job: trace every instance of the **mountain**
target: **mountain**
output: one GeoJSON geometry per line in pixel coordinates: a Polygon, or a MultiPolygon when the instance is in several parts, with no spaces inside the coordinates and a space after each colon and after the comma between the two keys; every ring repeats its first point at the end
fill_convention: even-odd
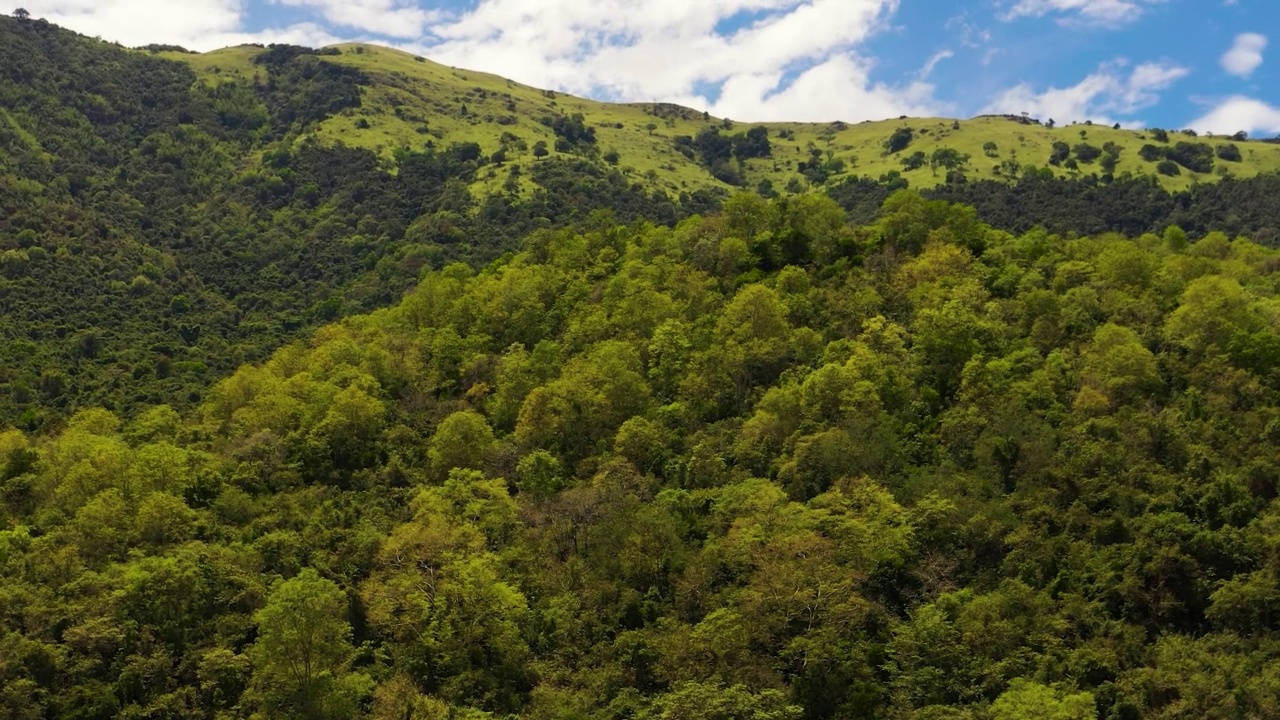
{"type": "Polygon", "coordinates": [[[1277,420],[1280,416],[1279,251],[1214,233],[1189,246],[1183,234],[1057,238],[1039,230],[1016,236],[981,224],[972,209],[900,191],[872,225],[850,227],[835,202],[818,194],[774,200],[738,194],[715,216],[679,222],[533,232],[515,253],[475,271],[459,263],[430,272],[395,306],[329,325],[220,381],[187,413],[161,405],[125,418],[99,408],[77,411],[58,433],[0,432],[0,700],[11,717],[349,720],[353,718],[719,718],[723,719],[1269,717],[1280,699],[1280,667],[1277,420]]]}
{"type": "Polygon", "coordinates": [[[1271,144],[1091,127],[1051,128],[1023,118],[897,121],[852,127],[737,125],[672,107],[606,105],[558,96],[377,48],[242,47],[199,56],[163,46],[127,51],[24,17],[0,21],[0,716],[17,719],[324,720],[459,719],[707,720],[1265,718],[1280,715],[1280,311],[1280,185],[1271,144]],[[985,179],[975,152],[1013,159],[985,179]]]}
{"type": "MultiPolygon", "coordinates": [[[[325,61],[362,72],[361,103],[326,118],[307,134],[329,144],[340,142],[370,149],[390,159],[398,148],[420,149],[424,143],[476,142],[486,155],[502,151],[507,173],[515,166],[526,172],[536,164],[531,148],[540,140],[552,151],[564,135],[555,128],[556,119],[582,115],[581,132],[592,131],[594,139],[572,145],[572,151],[596,157],[616,153],[616,164],[627,177],[674,194],[704,187],[757,187],[764,181],[780,192],[794,181],[810,187],[804,170],[813,165],[812,177],[901,173],[913,187],[928,188],[945,182],[949,170],[960,169],[968,179],[1016,179],[1026,164],[1049,167],[1059,176],[1143,174],[1157,175],[1164,187],[1177,190],[1224,177],[1246,178],[1280,169],[1280,145],[1166,131],[1132,130],[1090,125],[1047,126],[1029,118],[1006,116],[967,119],[911,118],[854,124],[739,123],[670,104],[606,104],[533,88],[496,76],[450,67],[384,47],[350,44],[331,47],[325,61]],[[1176,149],[1180,142],[1194,147],[1174,156],[1177,175],[1160,175],[1156,168],[1163,155],[1144,160],[1141,148],[1150,144],[1162,153],[1176,149]],[[1057,142],[1067,145],[1056,166],[1049,166],[1057,142]],[[752,128],[764,128],[755,146],[746,137],[752,128]],[[1107,147],[1119,154],[1115,165],[1106,164],[1107,147]],[[886,146],[895,136],[902,148],[886,146]],[[917,152],[926,155],[922,161],[910,161],[917,152]],[[1231,161],[1216,156],[1219,146],[1231,161]],[[1240,157],[1226,148],[1234,144],[1240,157]]],[[[246,83],[263,74],[255,61],[264,49],[247,45],[200,55],[170,52],[160,55],[190,64],[206,83],[246,83]]],[[[498,166],[478,179],[476,191],[497,189],[507,177],[498,166]]]]}
{"type": "Polygon", "coordinates": [[[987,221],[1016,233],[1040,224],[1054,232],[1156,232],[1177,223],[1197,238],[1212,229],[1272,239],[1275,229],[1278,144],[1239,142],[1093,127],[1050,128],[1019,118],[898,121],[849,125],[736,125],[672,105],[612,105],[563,96],[382,48],[354,45],[314,50],[290,46],[232,48],[202,55],[159,46],[134,51],[75,35],[40,20],[0,20],[0,147],[0,242],[0,332],[0,417],[30,429],[57,422],[79,407],[106,406],[126,413],[162,401],[186,407],[216,378],[329,320],[387,305],[413,286],[423,268],[461,261],[477,266],[516,247],[520,238],[537,228],[586,223],[602,209],[624,224],[640,220],[669,225],[692,214],[714,211],[737,184],[766,196],[828,191],[860,222],[870,221],[891,192],[906,186],[979,207],[987,221]],[[1146,144],[1173,166],[1179,175],[1149,174],[1157,165],[1139,158],[1146,144]],[[1218,146],[1237,147],[1239,161],[1217,158],[1218,146]],[[1050,165],[1054,142],[1075,143],[1050,165]],[[1096,173],[1117,152],[1115,173],[1096,173]]]}
{"type": "MultiPolygon", "coordinates": [[[[442,65],[386,47],[339,44],[323,59],[341,67],[360,70],[363,77],[360,105],[342,109],[306,134],[327,143],[342,142],[369,149],[388,159],[401,147],[416,149],[424,143],[477,142],[486,154],[503,150],[504,165],[528,170],[536,164],[530,148],[542,140],[552,151],[563,137],[554,126],[557,118],[582,115],[582,131],[594,132],[593,140],[572,146],[573,151],[609,157],[626,176],[674,194],[704,187],[757,186],[764,181],[780,192],[795,180],[808,189],[811,179],[848,175],[877,177],[898,171],[915,187],[932,187],[946,181],[948,170],[959,169],[970,179],[1016,179],[1027,164],[1049,167],[1060,177],[1131,173],[1156,175],[1163,186],[1175,191],[1223,177],[1245,178],[1280,169],[1280,145],[1188,133],[1066,124],[1052,128],[1033,118],[983,117],[970,119],[910,118],[853,124],[739,123],[667,104],[607,104],[528,87],[506,79],[442,65]],[[1156,172],[1166,153],[1175,158],[1169,176],[1156,172]],[[752,128],[765,128],[754,147],[745,136],[752,128]],[[1115,164],[1107,163],[1105,150],[1114,149],[1115,164]],[[924,160],[910,160],[923,151],[924,160]],[[900,146],[887,147],[893,137],[900,146]]],[[[207,54],[160,53],[188,64],[208,83],[249,82],[262,71],[255,61],[262,47],[242,46],[207,54]]],[[[498,167],[477,180],[476,191],[494,190],[507,178],[498,167]]]]}

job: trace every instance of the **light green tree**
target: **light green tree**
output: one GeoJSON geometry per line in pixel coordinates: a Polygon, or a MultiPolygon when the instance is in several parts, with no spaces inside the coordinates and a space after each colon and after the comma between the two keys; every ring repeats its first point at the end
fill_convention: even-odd
{"type": "Polygon", "coordinates": [[[280,584],[271,593],[264,607],[255,614],[259,635],[250,652],[254,665],[251,691],[258,702],[261,718],[296,718],[300,720],[345,719],[355,716],[360,699],[371,691],[373,683],[367,675],[349,672],[349,667],[354,651],[350,640],[351,628],[345,617],[347,598],[339,587],[308,567],[295,577],[280,584]]]}

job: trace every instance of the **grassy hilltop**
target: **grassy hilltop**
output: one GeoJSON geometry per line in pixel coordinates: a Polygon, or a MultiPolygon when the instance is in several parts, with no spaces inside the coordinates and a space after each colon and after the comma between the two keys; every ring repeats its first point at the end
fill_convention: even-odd
{"type": "MultiPolygon", "coordinates": [[[[947,147],[970,157],[961,170],[968,179],[1012,180],[1018,173],[1010,169],[1030,164],[1047,167],[1056,141],[1074,148],[1083,143],[1101,149],[1111,142],[1121,152],[1113,174],[1157,175],[1165,188],[1175,190],[1227,176],[1245,178],[1280,169],[1280,145],[1218,137],[1191,137],[1170,131],[1164,143],[1147,131],[1092,125],[1047,126],[1020,118],[989,116],[957,121],[943,118],[908,118],[858,123],[744,123],[709,117],[690,109],[672,105],[603,103],[534,88],[494,75],[449,67],[390,48],[346,43],[324,60],[360,69],[370,80],[362,87],[362,103],[323,121],[308,133],[330,143],[341,142],[389,156],[398,148],[475,141],[489,154],[504,149],[508,165],[526,167],[536,161],[531,149],[541,139],[554,154],[556,135],[540,119],[581,113],[587,126],[595,131],[597,155],[617,152],[617,164],[631,179],[674,193],[705,187],[729,187],[697,160],[677,151],[676,138],[693,137],[708,127],[720,128],[727,137],[761,125],[768,129],[771,157],[745,159],[741,168],[741,185],[755,189],[765,179],[779,192],[798,179],[811,186],[798,167],[812,160],[815,149],[823,166],[837,160],[828,176],[902,174],[913,187],[928,188],[946,181],[947,169],[924,166],[907,170],[902,161],[920,151],[928,157],[947,147]],[[1177,176],[1159,175],[1156,163],[1139,157],[1143,146],[1171,147],[1180,142],[1238,146],[1239,161],[1216,159],[1209,173],[1181,167],[1177,176]],[[904,150],[888,152],[884,143],[900,128],[910,128],[914,138],[904,150]]],[[[244,45],[203,54],[167,53],[168,57],[189,63],[209,83],[251,79],[262,70],[252,62],[262,49],[244,45]]],[[[1062,178],[1104,173],[1100,158],[1069,170],[1065,162],[1051,169],[1062,178]]],[[[496,186],[505,178],[501,168],[493,167],[478,180],[481,185],[496,186]]]]}

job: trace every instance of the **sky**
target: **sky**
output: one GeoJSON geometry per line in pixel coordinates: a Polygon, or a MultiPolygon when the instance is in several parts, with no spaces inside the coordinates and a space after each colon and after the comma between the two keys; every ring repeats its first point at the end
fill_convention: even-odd
{"type": "Polygon", "coordinates": [[[604,100],[675,102],[741,121],[859,121],[911,116],[969,117],[986,113],[1024,113],[1061,124],[1086,121],[1268,137],[1280,135],[1280,0],[18,0],[35,17],[130,46],[164,42],[202,51],[248,42],[284,42],[316,46],[346,41],[372,42],[403,49],[449,65],[498,74],[526,84],[604,100]]]}

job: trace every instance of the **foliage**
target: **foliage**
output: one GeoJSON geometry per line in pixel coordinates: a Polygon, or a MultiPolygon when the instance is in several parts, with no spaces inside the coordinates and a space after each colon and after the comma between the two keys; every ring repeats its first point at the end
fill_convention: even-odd
{"type": "Polygon", "coordinates": [[[886,153],[892,154],[901,152],[909,146],[914,138],[914,131],[909,127],[901,127],[894,130],[894,132],[884,141],[883,145],[886,153]]]}
{"type": "MultiPolygon", "coordinates": [[[[635,135],[590,113],[569,114],[478,78],[449,116],[477,132],[433,134],[437,116],[414,118],[414,84],[378,70],[388,57],[365,49],[245,48],[171,61],[172,48],[133,53],[27,19],[0,19],[0,283],[5,427],[0,432],[0,703],[11,718],[407,718],[1274,717],[1278,710],[1279,555],[1275,552],[1280,371],[1278,176],[1266,173],[1191,186],[1124,174],[1137,165],[1133,132],[1093,127],[1103,177],[1080,172],[1081,145],[1060,159],[1079,179],[1019,163],[1013,147],[1043,158],[1058,131],[1000,119],[897,126],[916,154],[875,160],[878,177],[837,176],[854,155],[878,155],[886,126],[732,130],[669,108],[665,135],[641,108],[635,135]],[[702,173],[682,187],[598,157],[599,144],[627,159],[685,147],[702,173]],[[355,147],[390,122],[379,107],[391,89],[407,99],[395,117],[431,137],[388,148],[355,147]],[[1008,150],[998,183],[968,163],[987,141],[1008,150]],[[362,123],[350,146],[324,140],[336,123],[362,123]],[[799,191],[802,177],[826,191],[778,196],[770,177],[799,191]],[[761,190],[729,197],[710,172],[761,190]],[[502,109],[498,145],[482,126],[494,103],[502,109]],[[941,169],[945,185],[918,193],[906,188],[941,169]]],[[[1204,167],[1206,144],[1181,142],[1146,153],[1177,168],[1204,167]]]]}
{"type": "MultiPolygon", "coordinates": [[[[592,217],[584,230],[537,229],[511,254],[476,271],[460,263],[429,271],[396,306],[329,325],[220,381],[188,413],[161,406],[126,420],[102,409],[78,411],[59,433],[0,433],[0,570],[4,700],[21,717],[557,717],[718,718],[1203,716],[1231,706],[1242,716],[1267,716],[1274,707],[1279,566],[1270,547],[1280,472],[1272,455],[1280,374],[1275,250],[1217,233],[1190,244],[1176,225],[1157,234],[1058,237],[1038,228],[1016,235],[984,225],[973,210],[898,189],[866,225],[848,226],[836,202],[814,194],[768,201],[753,193],[729,197],[721,214],[665,225],[592,217]]],[[[431,167],[472,156],[461,148],[455,158],[418,159],[412,182],[428,182],[431,167]]]]}
{"type": "MultiPolygon", "coordinates": [[[[515,239],[537,227],[583,221],[593,209],[610,208],[625,222],[641,217],[670,224],[691,212],[665,192],[641,188],[592,164],[539,163],[530,180],[540,191],[527,196],[517,186],[477,201],[470,189],[486,162],[476,142],[398,152],[391,168],[368,150],[287,139],[335,114],[360,108],[365,73],[331,61],[336,53],[278,44],[253,55],[253,78],[203,86],[185,64],[80,38],[46,23],[0,21],[0,105],[0,208],[0,302],[4,302],[0,418],[30,428],[54,425],[81,407],[102,405],[127,414],[152,403],[193,404],[214,379],[327,321],[392,302],[415,283],[423,268],[459,259],[481,263],[514,247],[515,239]]],[[[579,117],[561,118],[576,143],[592,136],[579,117]]],[[[694,211],[716,206],[716,197],[701,190],[687,198],[694,211]]]]}

